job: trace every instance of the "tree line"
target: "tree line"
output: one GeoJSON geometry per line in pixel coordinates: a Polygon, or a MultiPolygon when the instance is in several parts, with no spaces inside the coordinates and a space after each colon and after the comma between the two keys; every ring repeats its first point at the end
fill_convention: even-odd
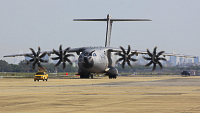
{"type": "MultiPolygon", "coordinates": [[[[196,70],[197,75],[200,75],[200,66],[180,67],[165,67],[161,70],[158,65],[156,70],[152,72],[152,67],[145,67],[141,65],[135,65],[134,68],[131,68],[127,66],[126,65],[124,69],[123,70],[121,65],[115,67],[117,68],[119,73],[135,73],[133,72],[142,73],[175,73],[180,74],[181,72],[185,70],[185,71],[196,70]]],[[[34,71],[32,68],[32,64],[31,62],[28,66],[26,60],[24,60],[20,62],[17,64],[10,64],[4,60],[0,60],[0,72],[35,72],[39,71],[37,70],[38,68],[36,64],[35,69],[34,71]]],[[[57,67],[53,66],[56,64],[52,63],[46,63],[44,64],[40,64],[44,67],[46,67],[47,71],[51,73],[60,72],[78,72],[78,67],[76,66],[74,67],[68,64],[64,70],[62,67],[62,65],[61,65],[57,67]]]]}
{"type": "MultiPolygon", "coordinates": [[[[17,64],[10,64],[4,60],[0,60],[0,72],[37,72],[38,70],[38,68],[36,64],[35,69],[32,69],[32,63],[29,63],[27,66],[27,61],[25,60],[21,61],[17,64]]],[[[46,67],[47,71],[52,73],[57,72],[78,72],[78,67],[72,67],[72,66],[68,64],[64,70],[62,67],[62,65],[55,67],[54,65],[56,64],[50,63],[46,63],[44,64],[40,64],[44,67],[46,67]]]]}

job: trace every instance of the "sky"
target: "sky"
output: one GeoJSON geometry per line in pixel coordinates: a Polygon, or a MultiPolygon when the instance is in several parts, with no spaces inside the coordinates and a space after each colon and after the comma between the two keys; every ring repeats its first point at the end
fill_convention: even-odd
{"type": "Polygon", "coordinates": [[[2,56],[7,55],[18,54],[31,52],[29,48],[33,48],[36,52],[39,45],[42,51],[57,49],[62,44],[63,48],[72,47],[70,48],[89,46],[105,46],[106,26],[106,22],[76,22],[72,19],[99,18],[106,18],[107,14],[112,15],[112,18],[119,19],[150,19],[153,21],[139,22],[113,22],[111,41],[111,47],[117,47],[121,46],[127,49],[129,44],[132,49],[141,50],[149,49],[151,52],[156,45],[159,52],[163,50],[167,53],[176,52],[174,53],[182,54],[200,56],[200,5],[200,0],[0,0],[0,59],[5,60],[10,63],[16,63],[25,57],[5,58],[2,56]]]}

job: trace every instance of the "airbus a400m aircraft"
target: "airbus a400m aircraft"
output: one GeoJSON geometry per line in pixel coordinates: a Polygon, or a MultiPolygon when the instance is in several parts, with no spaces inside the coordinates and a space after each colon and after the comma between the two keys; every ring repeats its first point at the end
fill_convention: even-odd
{"type": "Polygon", "coordinates": [[[128,49],[124,49],[123,47],[116,48],[110,47],[111,31],[113,22],[116,21],[152,21],[148,19],[112,19],[110,15],[108,13],[107,18],[103,19],[74,19],[74,21],[106,21],[107,23],[106,38],[105,43],[105,47],[89,47],[69,48],[69,47],[63,50],[61,44],[58,50],[49,51],[45,51],[41,52],[40,47],[38,47],[38,52],[36,52],[31,48],[29,49],[33,52],[31,53],[21,54],[9,55],[3,56],[6,57],[24,56],[28,57],[33,58],[26,62],[28,63],[31,62],[33,63],[33,68],[34,70],[36,64],[40,67],[42,67],[40,63],[44,63],[49,62],[42,59],[47,53],[50,57],[51,54],[55,54],[59,57],[54,57],[50,59],[54,60],[58,60],[57,64],[54,65],[57,66],[61,64],[62,63],[64,69],[65,67],[67,62],[71,64],[73,64],[72,63],[68,57],[75,56],[72,54],[68,54],[71,53],[77,53],[78,56],[79,54],[78,61],[78,67],[79,65],[78,75],[80,75],[80,78],[87,78],[91,77],[92,78],[91,74],[94,73],[104,73],[110,77],[108,78],[116,78],[118,74],[118,70],[113,66],[115,66],[117,62],[121,62],[122,60],[122,67],[123,69],[126,62],[130,67],[133,67],[130,62],[134,62],[138,60],[131,57],[140,54],[147,54],[150,56],[148,57],[142,57],[146,60],[149,60],[149,63],[144,66],[149,66],[153,63],[153,67],[152,71],[156,69],[156,65],[159,65],[162,70],[163,67],[160,61],[161,60],[166,61],[165,56],[171,56],[186,57],[195,58],[195,56],[183,55],[170,53],[166,53],[163,51],[157,53],[156,51],[157,47],[155,47],[152,53],[147,49],[147,51],[132,50],[130,46],[131,45],[128,45],[128,49]],[[122,57],[115,61],[112,57],[113,55],[117,55],[122,57]],[[164,56],[165,57],[160,57],[160,56],[164,56]]]}

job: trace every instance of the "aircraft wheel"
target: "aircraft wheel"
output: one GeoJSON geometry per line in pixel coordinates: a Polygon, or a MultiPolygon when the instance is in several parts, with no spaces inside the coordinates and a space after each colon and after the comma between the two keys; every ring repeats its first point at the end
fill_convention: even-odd
{"type": "Polygon", "coordinates": [[[115,76],[114,74],[113,79],[116,79],[116,75],[115,76]]]}
{"type": "Polygon", "coordinates": [[[45,80],[48,81],[48,79],[45,80]]]}
{"type": "Polygon", "coordinates": [[[90,73],[84,73],[86,74],[82,74],[81,73],[80,78],[89,78],[90,77],[90,73]]]}
{"type": "Polygon", "coordinates": [[[83,78],[83,75],[80,75],[80,78],[83,78]]]}
{"type": "Polygon", "coordinates": [[[89,75],[91,76],[91,79],[93,79],[93,74],[89,75]]]}

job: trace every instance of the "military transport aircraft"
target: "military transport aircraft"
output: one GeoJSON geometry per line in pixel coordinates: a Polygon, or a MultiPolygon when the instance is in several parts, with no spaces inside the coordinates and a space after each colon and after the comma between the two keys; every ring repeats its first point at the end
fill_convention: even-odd
{"type": "Polygon", "coordinates": [[[131,49],[130,45],[128,45],[128,49],[124,49],[124,48],[120,46],[119,48],[110,47],[111,31],[113,22],[116,21],[152,21],[148,19],[112,19],[110,14],[108,14],[106,19],[74,19],[74,21],[106,21],[107,23],[106,38],[105,43],[105,47],[87,47],[71,48],[69,47],[63,50],[61,44],[58,50],[49,51],[45,51],[41,52],[40,47],[38,47],[38,52],[36,52],[31,48],[29,49],[33,52],[31,53],[7,55],[3,57],[8,57],[23,56],[33,58],[29,60],[28,59],[27,64],[32,61],[33,69],[34,69],[36,64],[40,67],[42,67],[40,63],[44,63],[49,62],[43,59],[42,59],[47,53],[50,57],[50,55],[53,54],[57,55],[59,57],[54,57],[50,59],[54,60],[58,60],[57,64],[54,65],[57,66],[62,62],[64,69],[66,66],[66,62],[72,64],[72,63],[68,57],[75,56],[72,54],[68,54],[71,53],[77,53],[78,56],[79,54],[78,63],[79,70],[78,71],[78,75],[80,75],[80,78],[93,78],[92,72],[93,73],[103,73],[109,76],[110,80],[112,78],[116,78],[118,74],[118,70],[113,66],[115,66],[117,62],[121,62],[122,60],[122,67],[123,69],[126,62],[130,67],[133,67],[130,62],[130,60],[134,62],[138,60],[131,57],[140,54],[146,54],[150,56],[148,57],[142,57],[146,60],[149,60],[150,62],[144,66],[149,66],[153,63],[153,67],[152,71],[156,70],[156,65],[159,65],[162,70],[163,67],[160,61],[161,60],[166,61],[165,56],[171,56],[186,57],[195,58],[195,56],[184,55],[169,53],[165,53],[164,51],[158,52],[156,52],[157,47],[154,48],[153,53],[151,53],[147,48],[147,51],[133,50],[131,49]],[[115,55],[122,57],[117,60],[115,60],[111,57],[115,55]],[[163,57],[159,57],[162,55],[163,57]]]}

